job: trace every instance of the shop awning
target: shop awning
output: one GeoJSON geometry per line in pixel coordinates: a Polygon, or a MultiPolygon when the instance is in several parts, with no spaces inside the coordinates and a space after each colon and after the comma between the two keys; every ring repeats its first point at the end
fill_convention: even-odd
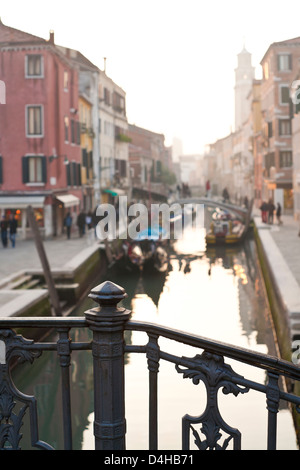
{"type": "Polygon", "coordinates": [[[67,207],[78,206],[80,203],[80,199],[77,197],[71,194],[67,194],[69,195],[56,195],[56,199],[63,203],[65,207],[67,207]]]}
{"type": "Polygon", "coordinates": [[[113,196],[117,196],[126,195],[126,194],[125,190],[117,188],[109,188],[111,189],[107,189],[103,190],[103,192],[111,194],[113,196]]]}
{"type": "Polygon", "coordinates": [[[6,197],[2,196],[1,198],[0,196],[0,208],[3,209],[23,209],[28,208],[26,207],[30,205],[34,208],[42,208],[44,205],[45,196],[10,196],[6,197]]]}

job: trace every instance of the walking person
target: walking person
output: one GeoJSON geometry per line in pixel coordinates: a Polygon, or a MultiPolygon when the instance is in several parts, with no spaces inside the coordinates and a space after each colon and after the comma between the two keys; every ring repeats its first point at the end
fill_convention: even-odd
{"type": "Polygon", "coordinates": [[[265,223],[267,223],[267,208],[268,210],[267,203],[264,201],[263,201],[260,207],[261,213],[262,222],[265,223]]]}
{"type": "Polygon", "coordinates": [[[85,215],[83,211],[81,211],[78,216],[77,219],[77,224],[79,231],[79,236],[82,237],[85,233],[85,229],[86,219],[85,215]]]}
{"type": "Polygon", "coordinates": [[[66,228],[67,232],[67,238],[70,239],[71,234],[72,218],[70,212],[68,212],[64,220],[64,224],[66,228]]]}
{"type": "Polygon", "coordinates": [[[9,225],[9,238],[11,242],[13,248],[15,247],[17,230],[17,221],[14,215],[13,214],[10,216],[9,225]]]}
{"type": "Polygon", "coordinates": [[[8,240],[8,222],[6,219],[5,215],[3,215],[2,218],[0,225],[1,235],[1,237],[3,248],[7,248],[8,240]]]}
{"type": "Polygon", "coordinates": [[[281,211],[282,211],[280,203],[279,202],[277,203],[276,214],[278,225],[280,225],[284,222],[281,221],[281,211]]]}
{"type": "Polygon", "coordinates": [[[230,196],[229,198],[229,193],[226,187],[223,190],[222,194],[223,198],[223,202],[225,203],[229,202],[230,196]]]}
{"type": "Polygon", "coordinates": [[[275,207],[275,205],[274,205],[272,200],[270,199],[269,198],[268,207],[268,222],[269,224],[273,224],[273,218],[275,207]]]}

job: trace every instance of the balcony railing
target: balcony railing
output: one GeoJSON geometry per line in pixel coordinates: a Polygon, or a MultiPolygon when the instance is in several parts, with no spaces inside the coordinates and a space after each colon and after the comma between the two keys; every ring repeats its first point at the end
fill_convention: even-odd
{"type": "Polygon", "coordinates": [[[182,418],[182,450],[190,450],[192,437],[199,450],[232,448],[239,449],[243,446],[241,432],[225,422],[218,407],[218,394],[221,389],[225,394],[246,395],[251,389],[265,394],[268,419],[268,429],[267,450],[276,449],[277,415],[281,399],[298,408],[300,404],[300,398],[288,390],[300,379],[300,368],[295,364],[270,356],[153,324],[130,320],[130,311],[117,306],[126,295],[124,289],[108,281],[93,289],[89,295],[99,306],[86,311],[83,317],[17,318],[0,318],[0,425],[1,449],[22,449],[21,428],[24,415],[29,412],[31,446],[43,449],[53,449],[50,445],[40,439],[38,429],[37,401],[34,396],[27,396],[15,387],[10,371],[14,360],[34,362],[46,351],[53,351],[58,355],[62,379],[62,424],[64,432],[64,450],[72,450],[72,416],[71,397],[70,368],[72,351],[90,351],[93,357],[94,379],[94,429],[95,449],[108,450],[125,449],[126,421],[124,371],[124,354],[146,354],[149,373],[149,450],[158,449],[158,391],[157,380],[160,362],[165,361],[174,364],[174,374],[178,373],[195,384],[203,383],[207,394],[206,407],[203,413],[197,417],[186,415],[182,418]],[[236,373],[225,359],[232,359],[266,371],[267,380],[261,384],[236,373]],[[21,328],[55,329],[58,334],[56,341],[26,339],[14,331],[21,328]],[[191,357],[178,356],[160,349],[159,338],[166,338],[180,344],[195,348],[195,355],[191,357]],[[124,338],[125,330],[145,332],[149,338],[145,345],[126,345],[124,338]],[[92,330],[92,339],[84,342],[70,340],[70,331],[75,328],[92,330]],[[282,380],[288,383],[288,387],[279,386],[282,380]]]}

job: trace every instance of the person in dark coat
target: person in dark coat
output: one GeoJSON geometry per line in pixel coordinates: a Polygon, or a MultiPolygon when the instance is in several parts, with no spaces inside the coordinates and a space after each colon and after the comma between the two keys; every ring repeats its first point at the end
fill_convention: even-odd
{"type": "Polygon", "coordinates": [[[272,200],[270,199],[269,198],[268,207],[268,222],[269,224],[273,224],[273,218],[275,207],[275,206],[272,200]]]}
{"type": "Polygon", "coordinates": [[[282,211],[280,203],[278,201],[276,211],[276,216],[278,224],[280,225],[282,224],[281,217],[281,211],[282,211]]]}
{"type": "Polygon", "coordinates": [[[68,212],[64,220],[64,226],[66,227],[67,233],[67,238],[70,239],[71,231],[72,222],[72,218],[70,212],[68,212]]]}
{"type": "Polygon", "coordinates": [[[264,201],[263,201],[260,207],[261,213],[262,222],[265,223],[267,223],[267,214],[268,206],[266,202],[264,201]]]}
{"type": "Polygon", "coordinates": [[[3,215],[2,218],[0,225],[1,233],[1,238],[3,247],[6,248],[8,243],[8,222],[5,217],[5,215],[3,215]]]}
{"type": "Polygon", "coordinates": [[[9,225],[9,238],[11,242],[13,249],[15,246],[16,237],[17,231],[17,220],[16,220],[14,215],[12,215],[10,216],[9,225]]]}
{"type": "Polygon", "coordinates": [[[77,224],[79,231],[79,236],[82,237],[85,233],[85,229],[86,219],[85,215],[83,211],[81,211],[78,216],[77,219],[77,224]]]}

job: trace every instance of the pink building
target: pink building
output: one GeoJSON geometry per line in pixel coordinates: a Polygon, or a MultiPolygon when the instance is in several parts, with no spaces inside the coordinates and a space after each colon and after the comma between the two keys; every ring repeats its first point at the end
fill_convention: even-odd
{"type": "Polygon", "coordinates": [[[6,103],[0,105],[0,212],[8,217],[11,212],[16,214],[19,224],[19,231],[25,239],[30,233],[26,216],[26,208],[29,204],[33,207],[40,227],[45,236],[62,234],[64,216],[69,210],[72,214],[74,228],[82,197],[81,184],[81,164],[80,127],[78,111],[78,73],[76,67],[54,44],[54,34],[50,32],[50,39],[46,40],[4,25],[0,19],[0,81],[5,83],[6,95],[6,103]]]}

